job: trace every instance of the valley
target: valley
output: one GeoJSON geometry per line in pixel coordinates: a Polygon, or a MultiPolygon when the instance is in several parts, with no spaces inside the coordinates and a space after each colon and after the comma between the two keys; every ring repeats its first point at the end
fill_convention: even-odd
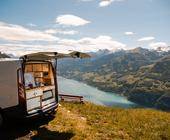
{"type": "Polygon", "coordinates": [[[106,50],[94,53],[91,53],[92,57],[91,59],[83,60],[71,60],[65,59],[58,62],[59,75],[71,79],[75,79],[81,81],[105,91],[114,92],[120,95],[125,96],[131,101],[145,106],[168,110],[170,109],[170,52],[160,52],[152,50],[149,50],[141,48],[137,48],[127,51],[119,51],[112,53],[106,50]]]}

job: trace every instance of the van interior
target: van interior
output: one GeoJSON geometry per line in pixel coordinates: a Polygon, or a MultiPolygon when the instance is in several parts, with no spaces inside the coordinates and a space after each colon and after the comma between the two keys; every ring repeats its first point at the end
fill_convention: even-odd
{"type": "Polygon", "coordinates": [[[53,72],[52,68],[52,64],[47,62],[27,62],[25,65],[25,69],[24,76],[26,93],[27,107],[27,109],[28,113],[32,113],[38,111],[38,109],[43,109],[47,108],[53,104],[57,103],[56,102],[55,97],[55,85],[53,72]]]}
{"type": "Polygon", "coordinates": [[[24,76],[25,82],[25,88],[27,89],[31,89],[40,87],[49,86],[53,86],[54,84],[54,78],[52,70],[52,66],[48,63],[44,63],[40,62],[42,63],[27,63],[25,66],[25,72],[24,76]]]}

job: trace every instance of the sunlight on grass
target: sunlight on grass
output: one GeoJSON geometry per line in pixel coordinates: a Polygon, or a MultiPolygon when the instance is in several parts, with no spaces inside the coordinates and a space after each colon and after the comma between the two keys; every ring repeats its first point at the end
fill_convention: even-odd
{"type": "MultiPolygon", "coordinates": [[[[55,131],[59,133],[72,134],[69,138],[74,139],[125,139],[129,140],[132,139],[149,140],[147,139],[154,140],[160,140],[164,139],[166,140],[170,139],[170,114],[166,112],[159,111],[150,109],[128,109],[114,108],[99,106],[89,103],[82,104],[74,103],[65,103],[63,102],[59,108],[57,113],[55,119],[50,122],[46,128],[52,131],[55,131]]],[[[48,136],[38,135],[38,138],[48,138],[48,136]]],[[[50,136],[49,137],[54,138],[50,136]]]]}

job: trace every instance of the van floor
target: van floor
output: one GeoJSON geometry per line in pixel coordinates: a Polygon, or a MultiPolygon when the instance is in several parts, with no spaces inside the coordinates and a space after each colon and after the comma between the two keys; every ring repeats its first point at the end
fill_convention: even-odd
{"type": "Polygon", "coordinates": [[[85,102],[84,104],[76,103],[72,103],[62,102],[58,109],[57,113],[53,116],[43,118],[39,118],[31,120],[25,122],[17,121],[11,121],[7,123],[1,132],[0,139],[7,140],[11,140],[15,139],[20,140],[53,140],[67,140],[71,139],[76,140],[84,139],[91,140],[100,140],[105,139],[109,140],[116,139],[134,140],[138,139],[145,140],[170,140],[170,113],[156,110],[152,109],[144,109],[140,108],[132,109],[124,109],[116,107],[108,107],[100,106],[85,102]]]}

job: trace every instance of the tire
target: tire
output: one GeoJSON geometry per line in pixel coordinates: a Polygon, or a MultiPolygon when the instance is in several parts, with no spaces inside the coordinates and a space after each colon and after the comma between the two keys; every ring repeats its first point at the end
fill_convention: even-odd
{"type": "Polygon", "coordinates": [[[0,114],[0,127],[2,127],[3,123],[3,117],[1,112],[0,114]]]}

